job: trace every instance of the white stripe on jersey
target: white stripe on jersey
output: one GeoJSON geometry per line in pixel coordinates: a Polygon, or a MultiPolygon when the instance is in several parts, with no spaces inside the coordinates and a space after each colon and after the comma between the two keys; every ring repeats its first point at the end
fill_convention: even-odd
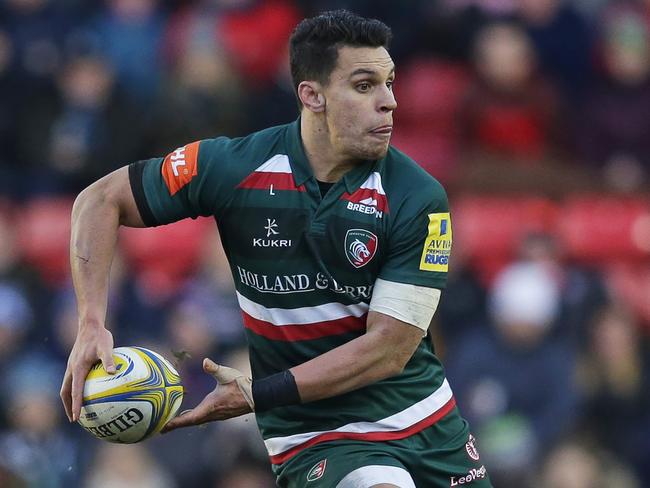
{"type": "Polygon", "coordinates": [[[362,316],[368,312],[369,305],[365,303],[361,303],[352,305],[345,305],[334,302],[311,307],[303,307],[291,309],[275,308],[268,308],[249,299],[237,292],[237,296],[241,309],[246,313],[256,319],[271,323],[276,326],[289,325],[304,325],[314,323],[336,320],[352,316],[357,318],[362,316]]]}
{"type": "Polygon", "coordinates": [[[382,185],[381,180],[381,176],[379,172],[372,172],[365,182],[360,185],[360,188],[365,189],[373,189],[377,191],[380,195],[386,195],[382,185]]]}
{"type": "Polygon", "coordinates": [[[361,433],[401,431],[429,417],[448,403],[452,398],[452,391],[446,379],[441,386],[430,395],[422,400],[399,412],[383,419],[373,422],[358,422],[350,423],[336,429],[328,431],[309,432],[282,437],[269,438],[264,441],[269,455],[273,457],[323,434],[330,433],[361,433]]]}
{"type": "Polygon", "coordinates": [[[288,156],[283,154],[276,154],[256,169],[255,172],[285,173],[291,174],[292,172],[288,156]]]}
{"type": "Polygon", "coordinates": [[[336,486],[336,488],[366,488],[380,484],[392,484],[401,488],[416,488],[413,480],[409,473],[403,468],[393,466],[379,465],[369,465],[357,469],[347,474],[336,486]]]}

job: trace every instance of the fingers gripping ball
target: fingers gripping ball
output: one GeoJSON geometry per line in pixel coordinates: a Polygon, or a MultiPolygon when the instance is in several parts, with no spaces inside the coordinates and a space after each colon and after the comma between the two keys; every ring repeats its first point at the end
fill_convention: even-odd
{"type": "Polygon", "coordinates": [[[212,375],[219,384],[227,384],[235,381],[238,387],[252,411],[255,411],[255,407],[252,392],[252,380],[241,372],[235,369],[220,365],[217,364],[208,358],[205,358],[203,364],[204,370],[208,373],[212,375]]]}
{"type": "Polygon", "coordinates": [[[97,363],[90,371],[85,381],[81,414],[78,422],[86,430],[97,438],[116,443],[136,443],[160,431],[169,420],[176,416],[182,402],[183,390],[180,377],[172,365],[158,353],[141,347],[120,347],[113,350],[116,372],[113,376],[106,373],[101,363],[97,363]]]}

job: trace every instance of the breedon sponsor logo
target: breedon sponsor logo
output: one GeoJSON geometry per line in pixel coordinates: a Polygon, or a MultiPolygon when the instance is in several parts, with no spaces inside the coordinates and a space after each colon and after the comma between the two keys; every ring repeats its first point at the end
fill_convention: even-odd
{"type": "Polygon", "coordinates": [[[347,200],[346,208],[352,211],[374,216],[379,219],[383,218],[384,214],[389,212],[388,201],[382,185],[380,173],[374,171],[359,188],[351,194],[347,193],[343,194],[341,200],[347,200]]]}

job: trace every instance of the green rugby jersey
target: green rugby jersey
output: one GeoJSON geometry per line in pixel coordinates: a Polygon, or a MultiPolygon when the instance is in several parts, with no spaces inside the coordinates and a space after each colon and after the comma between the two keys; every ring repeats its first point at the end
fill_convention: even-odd
{"type": "MultiPolygon", "coordinates": [[[[392,146],[384,159],[359,163],[322,197],[301,143],[299,121],[234,139],[222,137],[188,144],[165,157],[134,163],[129,167],[130,183],[143,221],[149,226],[165,224],[187,217],[214,216],[233,274],[248,340],[253,378],[261,378],[305,362],[363,334],[375,279],[444,289],[452,233],[447,198],[442,186],[408,157],[392,146]]],[[[403,438],[424,429],[454,410],[455,402],[441,366],[432,349],[431,342],[425,337],[401,374],[337,397],[259,412],[256,417],[272,462],[278,465],[310,445],[336,439],[385,440],[403,438]]]]}

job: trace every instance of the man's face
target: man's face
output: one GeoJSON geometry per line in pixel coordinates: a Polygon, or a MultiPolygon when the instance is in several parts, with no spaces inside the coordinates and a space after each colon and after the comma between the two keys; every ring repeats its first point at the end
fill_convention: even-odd
{"type": "Polygon", "coordinates": [[[392,114],[397,105],[392,90],[394,75],[394,63],[385,48],[353,47],[345,46],[339,49],[337,64],[330,76],[329,83],[323,90],[326,102],[325,113],[331,143],[337,152],[350,159],[382,159],[387,152],[393,125],[392,114]]]}

